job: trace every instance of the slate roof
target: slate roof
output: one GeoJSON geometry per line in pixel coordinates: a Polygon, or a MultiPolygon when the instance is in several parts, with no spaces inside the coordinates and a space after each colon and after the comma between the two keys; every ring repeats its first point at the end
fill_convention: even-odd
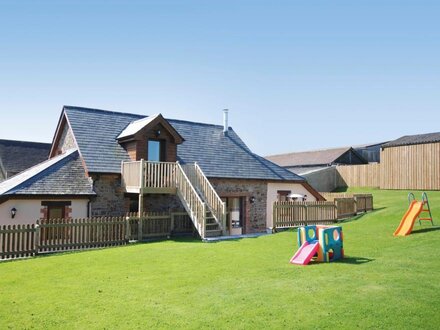
{"type": "Polygon", "coordinates": [[[268,156],[265,158],[281,166],[286,167],[302,167],[307,166],[326,165],[331,164],[334,162],[345,153],[351,149],[351,147],[340,148],[330,149],[311,151],[290,153],[268,156]]]}
{"type": "Polygon", "coordinates": [[[49,152],[52,144],[46,143],[28,142],[24,141],[6,140],[0,140],[0,164],[2,164],[3,170],[7,172],[9,177],[25,170],[43,161],[48,159],[49,152]]]}
{"type": "MultiPolygon", "coordinates": [[[[187,121],[166,119],[186,141],[177,146],[177,152],[178,160],[182,163],[188,163],[197,162],[208,177],[229,178],[304,181],[303,178],[251,152],[231,127],[225,137],[222,126],[191,122],[187,121]]],[[[81,154],[85,162],[88,171],[92,173],[120,173],[121,161],[129,161],[128,153],[117,142],[118,135],[132,122],[147,117],[140,115],[69,106],[65,106],[64,110],[72,129],[81,154]]]]}
{"type": "Polygon", "coordinates": [[[435,132],[437,133],[431,133],[415,135],[409,135],[401,137],[393,141],[387,143],[382,146],[382,148],[394,147],[401,146],[411,145],[422,144],[433,143],[440,142],[440,132],[435,132]]]}
{"type": "Polygon", "coordinates": [[[0,195],[87,195],[85,196],[94,195],[92,184],[86,176],[77,150],[71,150],[63,154],[41,163],[7,180],[0,183],[0,195]]]}

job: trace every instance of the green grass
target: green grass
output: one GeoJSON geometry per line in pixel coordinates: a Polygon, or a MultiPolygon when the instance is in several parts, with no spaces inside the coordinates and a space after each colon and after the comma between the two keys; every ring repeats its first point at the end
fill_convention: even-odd
{"type": "MultiPolygon", "coordinates": [[[[440,323],[440,239],[440,228],[427,223],[421,228],[416,224],[414,233],[407,237],[396,237],[392,235],[407,207],[406,192],[370,190],[374,193],[375,211],[343,224],[346,259],[342,262],[297,266],[287,263],[296,250],[296,233],[289,231],[253,239],[246,239],[208,244],[192,240],[167,241],[90,251],[54,255],[18,261],[0,263],[0,328],[64,328],[68,329],[173,328],[180,327],[197,329],[202,328],[375,328],[437,328],[440,323]]],[[[429,196],[435,221],[440,224],[440,192],[430,192],[429,196]]]]}

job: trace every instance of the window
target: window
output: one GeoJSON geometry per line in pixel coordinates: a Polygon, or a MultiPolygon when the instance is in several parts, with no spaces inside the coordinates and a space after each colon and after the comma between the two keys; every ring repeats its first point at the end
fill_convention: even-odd
{"type": "Polygon", "coordinates": [[[288,201],[288,197],[287,196],[292,192],[288,190],[280,190],[278,191],[277,192],[277,199],[279,202],[283,202],[288,201]]]}
{"type": "Polygon", "coordinates": [[[70,217],[70,214],[66,214],[66,208],[71,206],[71,202],[69,201],[64,202],[42,201],[41,205],[47,208],[47,210],[45,216],[46,219],[57,219],[66,218],[70,217]]]}
{"type": "MultiPolygon", "coordinates": [[[[48,220],[61,219],[65,219],[70,218],[71,212],[71,201],[42,201],[41,204],[43,208],[42,213],[42,217],[48,220]]],[[[41,230],[40,234],[43,240],[58,239],[68,239],[70,236],[70,227],[46,227],[41,230]]]]}
{"type": "Polygon", "coordinates": [[[65,208],[64,206],[54,205],[52,206],[48,206],[48,213],[47,211],[48,217],[46,218],[51,219],[61,219],[65,217],[65,208]]]}
{"type": "Polygon", "coordinates": [[[148,140],[147,160],[150,161],[157,162],[161,161],[165,161],[164,142],[159,140],[148,140]]]}

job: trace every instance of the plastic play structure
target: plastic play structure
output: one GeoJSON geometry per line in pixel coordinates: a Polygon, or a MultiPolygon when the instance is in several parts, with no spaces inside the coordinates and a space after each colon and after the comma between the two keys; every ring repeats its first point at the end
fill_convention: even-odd
{"type": "Polygon", "coordinates": [[[426,192],[423,192],[422,197],[422,201],[417,201],[413,193],[409,193],[408,196],[409,207],[407,211],[403,217],[398,227],[394,233],[394,236],[405,236],[409,235],[412,231],[415,221],[418,219],[420,226],[422,221],[430,221],[432,225],[434,225],[427,195],[426,192]],[[419,217],[422,212],[428,213],[430,217],[419,217]]]}
{"type": "Polygon", "coordinates": [[[337,226],[305,226],[298,228],[298,243],[299,249],[291,259],[289,263],[301,265],[307,265],[315,256],[317,261],[325,262],[329,262],[344,258],[343,237],[342,228],[337,226]]]}

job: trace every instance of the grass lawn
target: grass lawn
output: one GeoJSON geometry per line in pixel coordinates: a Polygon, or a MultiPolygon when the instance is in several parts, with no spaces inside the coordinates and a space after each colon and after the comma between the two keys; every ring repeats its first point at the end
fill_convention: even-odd
{"type": "MultiPolygon", "coordinates": [[[[422,228],[416,223],[414,233],[407,237],[396,237],[392,235],[407,207],[406,191],[367,190],[374,193],[375,211],[342,224],[346,257],[345,261],[326,264],[313,264],[304,267],[288,264],[289,260],[296,250],[296,233],[289,231],[257,238],[215,243],[203,243],[192,240],[167,241],[90,251],[61,254],[18,261],[0,263],[0,329],[17,328],[115,329],[126,328],[272,328],[407,328],[440,328],[440,228],[425,223],[422,228]]],[[[440,224],[440,192],[429,192],[434,221],[440,224]]]]}

